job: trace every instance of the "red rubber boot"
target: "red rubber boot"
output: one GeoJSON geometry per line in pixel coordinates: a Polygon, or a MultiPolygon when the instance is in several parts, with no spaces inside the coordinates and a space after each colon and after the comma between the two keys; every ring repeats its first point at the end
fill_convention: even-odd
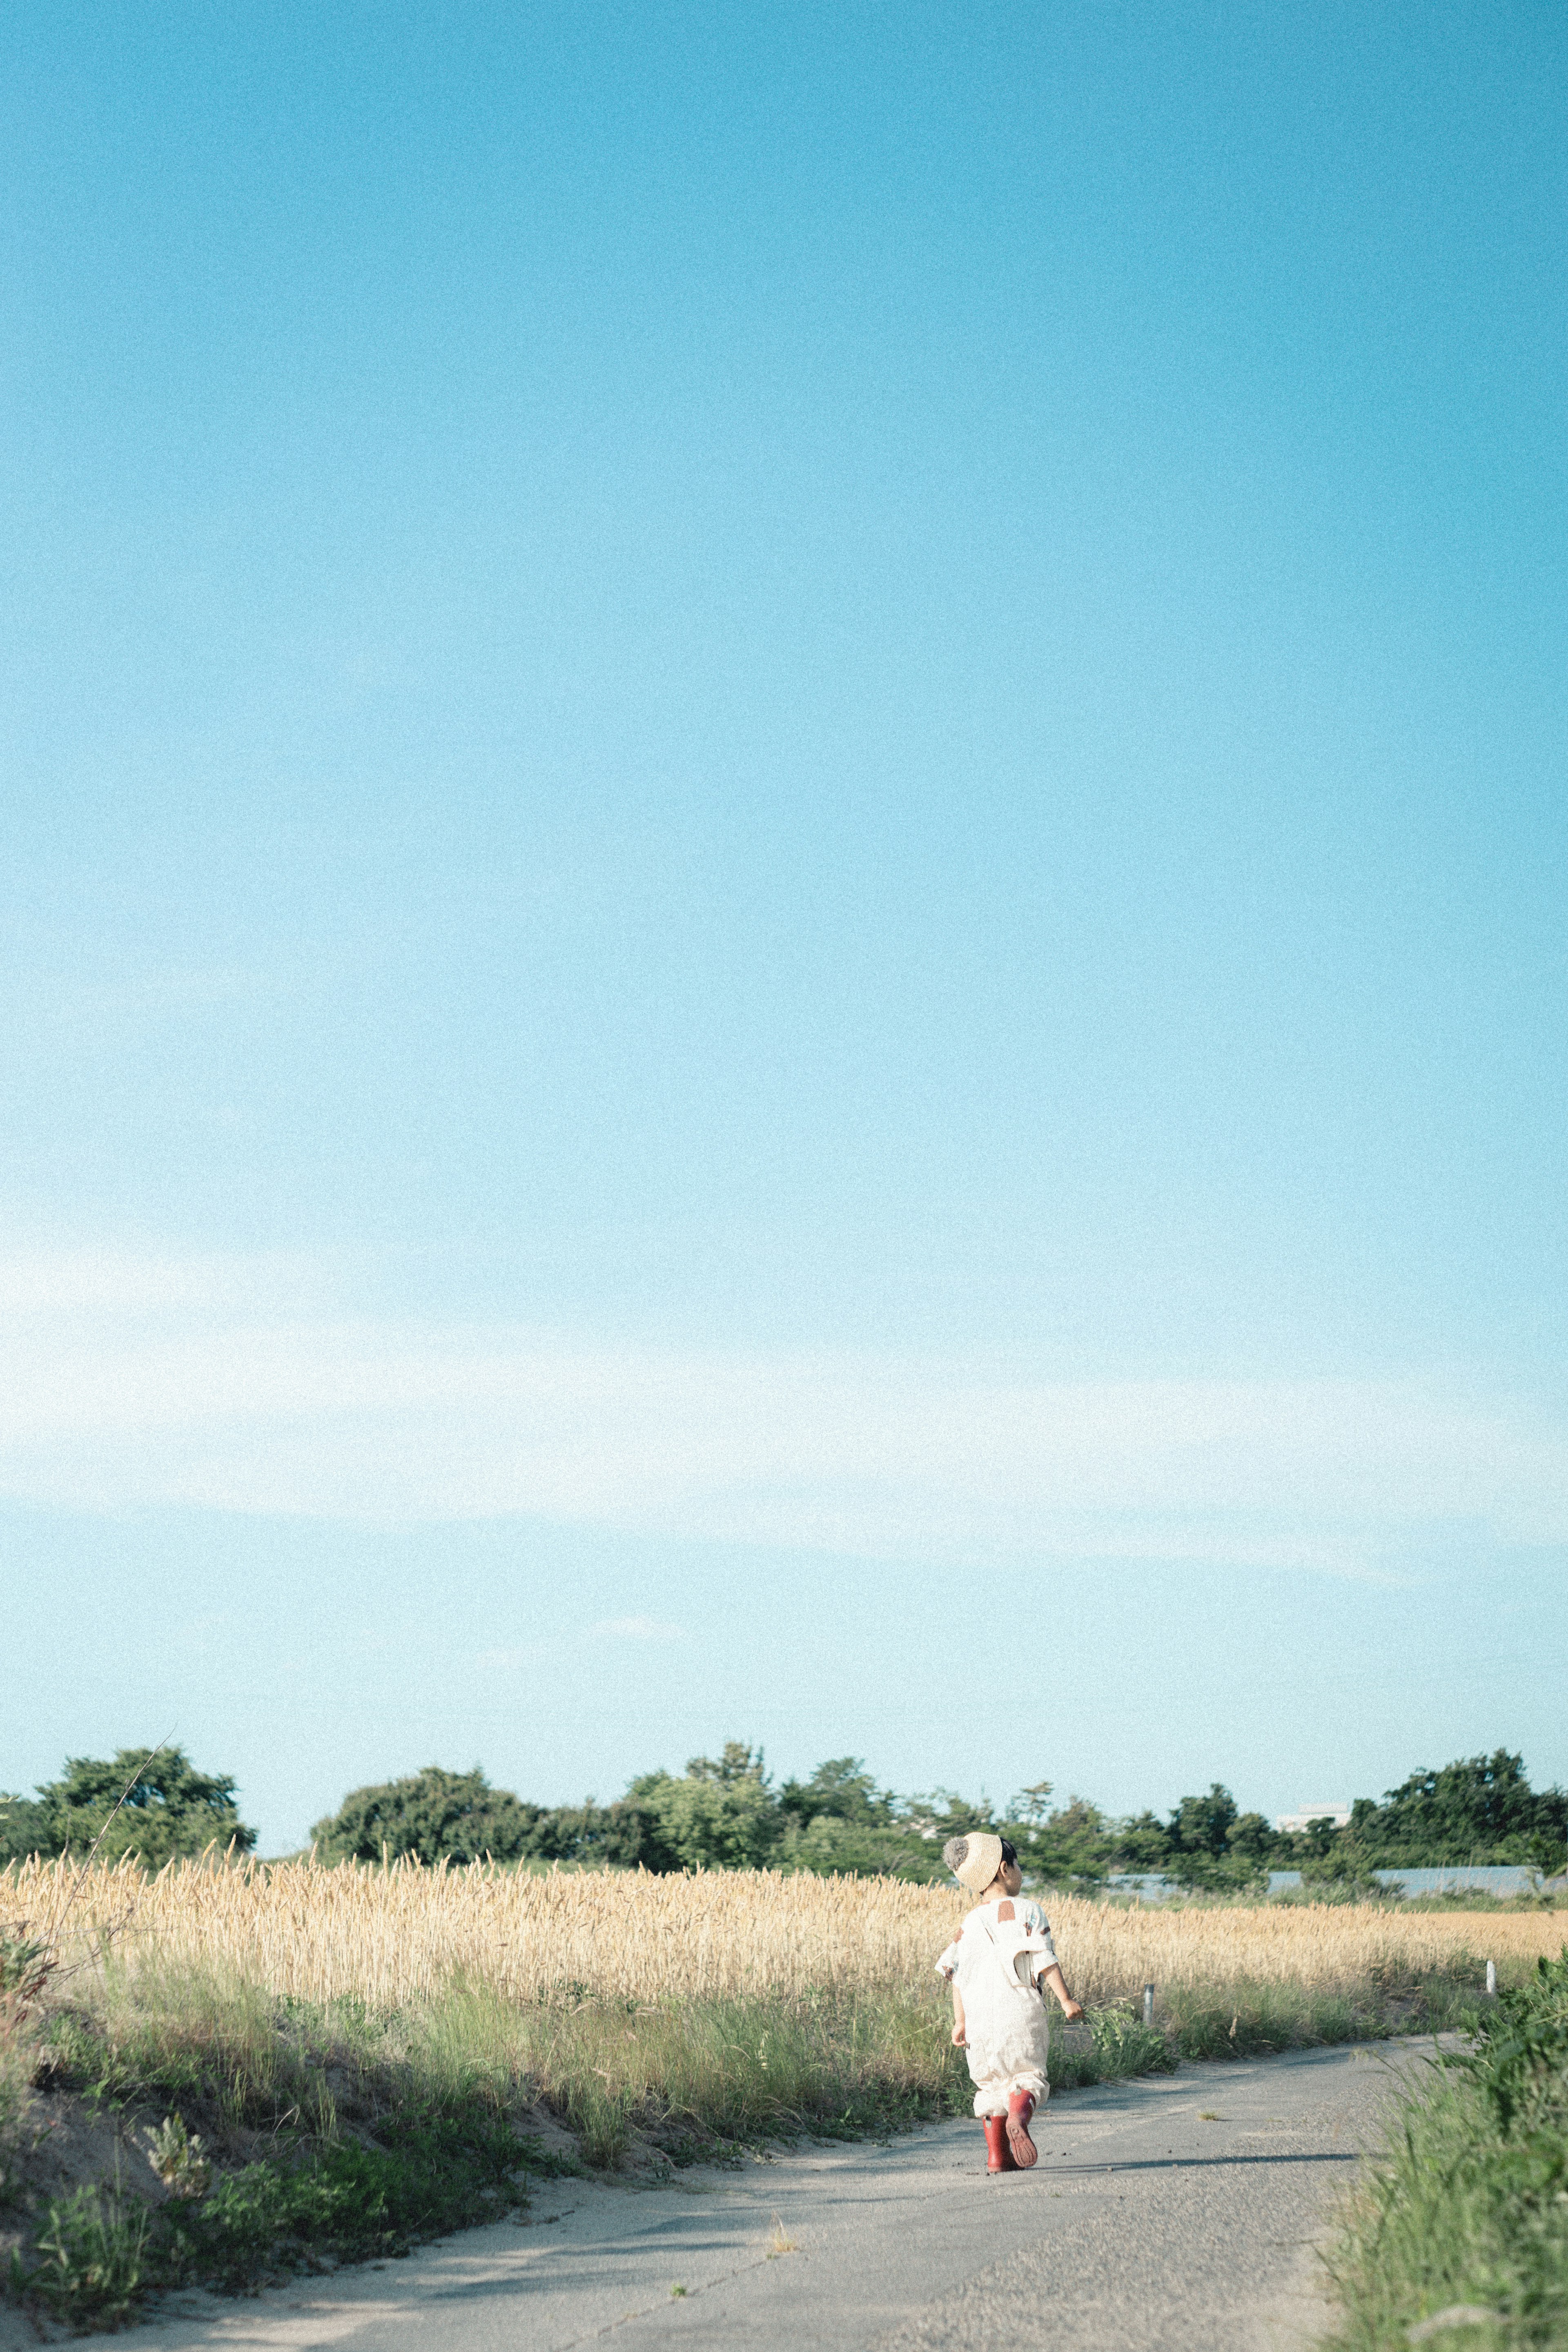
{"type": "Polygon", "coordinates": [[[1005,2127],[1009,2152],[1017,2168],[1031,2168],[1037,2161],[1037,2151],[1028,2131],[1036,2102],[1032,2094],[1022,2092],[1010,2093],[1005,2127]]]}
{"type": "Polygon", "coordinates": [[[982,2118],[987,2147],[987,2174],[995,2174],[1017,2168],[1009,2146],[1009,2117],[997,2115],[982,2118]]]}

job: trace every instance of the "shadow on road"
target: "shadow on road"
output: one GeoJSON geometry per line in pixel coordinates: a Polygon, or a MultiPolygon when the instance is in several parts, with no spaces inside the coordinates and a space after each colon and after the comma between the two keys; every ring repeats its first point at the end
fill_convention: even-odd
{"type": "Polygon", "coordinates": [[[1155,2170],[1186,2171],[1247,2167],[1269,2168],[1292,2165],[1353,2164],[1360,2160],[1354,2152],[1296,2152],[1269,2155],[1219,2156],[1205,2158],[1121,2160],[1113,2164],[1054,2162],[1046,2167],[1051,2176],[1099,2178],[1110,2171],[1119,2174],[1155,2170]]]}

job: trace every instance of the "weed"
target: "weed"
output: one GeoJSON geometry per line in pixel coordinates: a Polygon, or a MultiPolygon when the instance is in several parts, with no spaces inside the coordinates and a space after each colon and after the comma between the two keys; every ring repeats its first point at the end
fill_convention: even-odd
{"type": "Polygon", "coordinates": [[[145,2133],[153,2168],[174,2199],[194,2201],[206,2194],[211,2186],[212,2168],[199,2135],[192,2136],[179,2114],[168,2115],[158,2128],[145,2133]]]}
{"type": "Polygon", "coordinates": [[[26,2282],[29,2293],[44,2304],[52,2315],[79,2331],[112,2328],[125,2320],[146,2280],[152,2215],[134,2197],[94,2186],[53,2202],[35,2244],[41,2260],[26,2282]]]}
{"type": "Polygon", "coordinates": [[[0,1928],[0,1995],[10,1995],[23,2003],[37,1999],[53,1968],[52,1948],[47,1940],[28,1937],[26,1921],[0,1928]]]}
{"type": "Polygon", "coordinates": [[[0,2206],[11,2202],[20,2191],[20,2161],[26,2133],[30,2087],[37,2058],[37,2022],[35,2015],[15,1991],[0,1994],[0,2206]]]}
{"type": "Polygon", "coordinates": [[[18,2270],[13,2285],[77,2327],[118,2326],[146,2289],[183,2282],[239,2292],[288,2271],[401,2253],[416,2242],[515,2208],[527,2200],[521,2172],[531,2153],[507,2126],[481,2116],[466,2119],[407,2118],[387,2124],[382,2145],[338,2144],[255,2161],[211,2186],[205,2197],[178,2196],[154,2213],[130,2196],[90,2189],[53,2202],[35,2242],[37,2263],[18,2270]]]}
{"type": "Polygon", "coordinates": [[[1090,2019],[1094,2053],[1094,2079],[1108,2081],[1173,2071],[1177,2061],[1164,2035],[1156,2029],[1145,2026],[1136,2010],[1130,2004],[1111,2007],[1096,2012],[1090,2019]]]}

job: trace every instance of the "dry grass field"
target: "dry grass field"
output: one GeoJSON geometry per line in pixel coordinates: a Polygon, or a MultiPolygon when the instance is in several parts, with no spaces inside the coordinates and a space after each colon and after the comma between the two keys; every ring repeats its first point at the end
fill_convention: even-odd
{"type": "MultiPolygon", "coordinates": [[[[141,1953],[177,1966],[221,1969],[271,1994],[321,2004],[350,1997],[379,2010],[441,1997],[457,1982],[526,2003],[567,1987],[588,1998],[638,2002],[884,1990],[923,1984],[967,1905],[959,1893],[892,1882],[741,1872],[665,1877],[620,1873],[520,1874],[480,1864],[459,1868],[318,1866],[308,1862],[226,1867],[177,1862],[150,1879],[126,1864],[75,1877],[68,1864],[29,1864],[0,1874],[0,1911],[44,1934],[62,1929],[62,1960],[93,1969],[110,1945],[128,1965],[141,1953]]],[[[1429,1979],[1468,1979],[1490,1957],[1507,1981],[1563,1945],[1565,1926],[1555,1914],[1403,1914],[1363,1906],[1119,1907],[1059,1895],[1047,1905],[1058,1951],[1072,1988],[1091,2009],[1126,2000],[1152,1979],[1162,2000],[1224,1998],[1241,1986],[1359,2000],[1401,1992],[1429,1979]]]]}

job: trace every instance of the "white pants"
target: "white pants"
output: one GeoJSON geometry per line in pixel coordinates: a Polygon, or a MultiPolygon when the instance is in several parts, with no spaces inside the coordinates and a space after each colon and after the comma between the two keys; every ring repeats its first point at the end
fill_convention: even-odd
{"type": "Polygon", "coordinates": [[[973,2113],[981,2119],[1007,2113],[1009,2095],[1014,2093],[1028,2093],[1039,2105],[1048,2097],[1048,2084],[1043,2072],[1037,2069],[1026,2069],[1010,2075],[990,2077],[977,2086],[973,2102],[973,2113]]]}

